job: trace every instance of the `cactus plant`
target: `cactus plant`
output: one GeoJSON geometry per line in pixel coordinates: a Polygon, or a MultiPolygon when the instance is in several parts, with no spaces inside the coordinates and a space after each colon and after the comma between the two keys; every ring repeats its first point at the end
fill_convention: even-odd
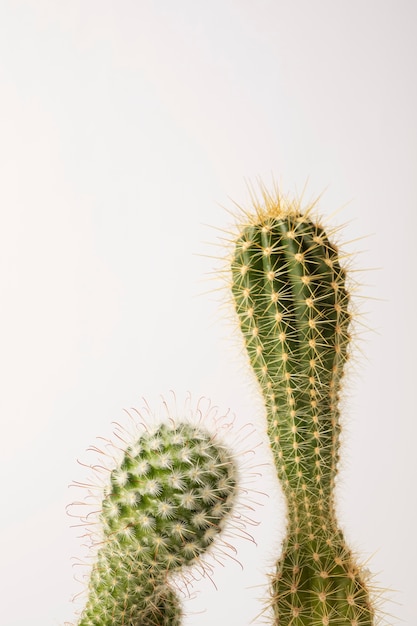
{"type": "Polygon", "coordinates": [[[194,564],[206,552],[222,529],[236,499],[237,485],[237,466],[227,448],[200,426],[188,423],[170,424],[162,423],[158,427],[144,433],[125,450],[121,462],[111,471],[110,482],[105,491],[100,514],[102,530],[96,561],[92,569],[86,606],[78,623],[81,626],[180,626],[182,613],[181,605],[168,576],[185,566],[194,564]]]}
{"type": "Polygon", "coordinates": [[[263,188],[262,204],[254,197],[254,212],[244,212],[244,220],[235,239],[231,265],[233,299],[250,362],[263,394],[267,417],[267,430],[278,475],[287,503],[287,533],[271,584],[272,603],[276,626],[372,626],[374,615],[367,585],[345,541],[335,517],[334,488],[339,452],[340,421],[338,404],[345,363],[348,359],[349,329],[351,318],[345,270],[342,266],[337,248],[329,239],[319,221],[312,218],[313,204],[303,212],[298,201],[287,201],[278,192],[270,194],[263,188]]]}
{"type": "MultiPolygon", "coordinates": [[[[334,490],[339,458],[340,423],[339,406],[344,366],[349,357],[351,306],[341,254],[313,212],[314,204],[303,211],[298,201],[287,201],[277,191],[271,195],[263,188],[263,204],[254,197],[254,211],[245,213],[234,240],[231,267],[233,300],[250,363],[262,391],[266,412],[266,428],[277,473],[287,503],[287,531],[270,585],[270,602],[275,626],[373,626],[376,617],[366,573],[358,566],[337,522],[334,490]]],[[[185,566],[196,564],[223,530],[237,499],[238,474],[232,453],[200,424],[195,425],[171,421],[144,432],[123,450],[123,458],[111,472],[100,510],[101,534],[89,584],[89,598],[77,626],[181,626],[182,608],[171,577],[185,566]]],[[[246,534],[241,524],[246,519],[240,514],[238,526],[240,534],[246,534]]]]}

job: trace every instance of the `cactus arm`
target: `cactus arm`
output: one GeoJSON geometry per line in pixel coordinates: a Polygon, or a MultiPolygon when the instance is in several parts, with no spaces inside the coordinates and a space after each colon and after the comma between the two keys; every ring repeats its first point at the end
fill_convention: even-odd
{"type": "Polygon", "coordinates": [[[140,439],[126,449],[121,463],[111,472],[109,485],[103,498],[101,515],[102,535],[96,561],[92,569],[87,603],[77,626],[180,626],[182,616],[182,608],[168,575],[196,562],[206,552],[222,529],[235,501],[237,485],[237,472],[235,463],[227,448],[220,444],[202,428],[185,423],[176,425],[161,424],[155,432],[145,432],[140,439]]]}
{"type": "Polygon", "coordinates": [[[350,314],[348,293],[345,283],[345,271],[340,265],[337,248],[331,244],[322,226],[310,217],[311,210],[303,214],[297,203],[284,202],[282,198],[265,195],[265,206],[248,215],[237,236],[231,265],[233,298],[247,352],[264,398],[267,420],[267,428],[278,476],[286,499],[288,516],[287,533],[272,583],[272,604],[276,626],[372,626],[374,615],[367,587],[337,524],[334,503],[334,482],[337,469],[340,429],[338,404],[343,368],[348,356],[350,314]]]}

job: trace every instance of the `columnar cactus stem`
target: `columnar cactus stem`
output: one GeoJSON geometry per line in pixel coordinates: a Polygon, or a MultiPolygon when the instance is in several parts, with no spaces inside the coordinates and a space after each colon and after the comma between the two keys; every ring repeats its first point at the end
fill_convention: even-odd
{"type": "Polygon", "coordinates": [[[90,580],[88,601],[79,621],[79,626],[180,626],[182,612],[180,603],[168,580],[168,575],[186,565],[192,565],[211,545],[222,529],[235,501],[237,482],[236,466],[229,452],[201,427],[185,423],[177,425],[162,424],[155,430],[145,433],[125,450],[121,463],[111,472],[110,485],[105,492],[101,513],[102,533],[101,544],[90,580]]]}
{"type": "Polygon", "coordinates": [[[236,240],[232,265],[232,289],[235,305],[249,358],[263,393],[267,415],[267,428],[278,475],[287,501],[288,519],[287,535],[272,583],[272,602],[277,626],[372,626],[374,613],[367,589],[335,519],[334,486],[339,450],[340,425],[338,403],[344,364],[348,358],[349,328],[351,317],[344,270],[341,266],[336,246],[331,243],[322,227],[311,218],[311,208],[302,214],[297,202],[287,202],[278,194],[274,196],[264,192],[264,207],[258,204],[253,215],[248,214],[236,240]]]}

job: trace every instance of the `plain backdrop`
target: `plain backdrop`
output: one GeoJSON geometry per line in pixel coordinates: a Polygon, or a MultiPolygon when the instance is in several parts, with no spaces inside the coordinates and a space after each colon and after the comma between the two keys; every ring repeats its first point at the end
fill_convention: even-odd
{"type": "MultiPolygon", "coordinates": [[[[233,228],[234,205],[251,206],[247,183],[277,181],[284,194],[303,194],[306,203],[323,194],[319,204],[326,223],[346,226],[338,237],[355,256],[352,262],[360,286],[354,298],[362,314],[343,409],[344,434],[338,493],[338,517],[351,546],[356,549],[385,592],[388,624],[415,624],[416,503],[415,298],[417,47],[417,6],[413,0],[2,0],[0,6],[0,237],[1,272],[0,339],[1,379],[0,530],[1,626],[56,626],[73,621],[82,604],[70,600],[83,588],[72,558],[83,559],[82,531],[66,513],[66,505],[85,494],[68,484],[85,481],[88,470],[76,462],[96,459],[87,448],[113,432],[112,422],[126,423],[125,409],[142,406],[144,396],[154,408],[174,389],[180,408],[189,391],[196,403],[201,395],[236,415],[237,427],[250,423],[263,433],[263,405],[247,365],[228,303],[227,281],[221,271],[233,228]]],[[[264,475],[252,485],[260,493],[252,513],[259,525],[250,529],[256,543],[235,539],[240,564],[230,559],[208,579],[194,585],[195,598],[186,599],[186,626],[206,626],[214,623],[232,626],[267,623],[262,596],[285,529],[285,506],[271,471],[265,444],[255,449],[252,461],[264,475]]]]}

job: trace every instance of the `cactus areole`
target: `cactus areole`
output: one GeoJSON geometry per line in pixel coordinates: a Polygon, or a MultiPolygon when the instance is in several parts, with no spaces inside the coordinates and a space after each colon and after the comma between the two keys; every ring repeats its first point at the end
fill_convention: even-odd
{"type": "Polygon", "coordinates": [[[298,202],[288,202],[278,195],[274,196],[264,193],[265,206],[256,206],[253,216],[247,214],[236,239],[232,261],[232,293],[247,352],[263,394],[267,417],[267,429],[279,480],[286,498],[288,515],[287,533],[272,583],[272,602],[276,626],[372,626],[373,614],[366,587],[335,519],[334,486],[339,450],[340,431],[338,401],[349,339],[349,296],[345,283],[345,270],[341,267],[337,247],[330,242],[323,228],[310,217],[312,209],[302,212],[298,202]]]}

